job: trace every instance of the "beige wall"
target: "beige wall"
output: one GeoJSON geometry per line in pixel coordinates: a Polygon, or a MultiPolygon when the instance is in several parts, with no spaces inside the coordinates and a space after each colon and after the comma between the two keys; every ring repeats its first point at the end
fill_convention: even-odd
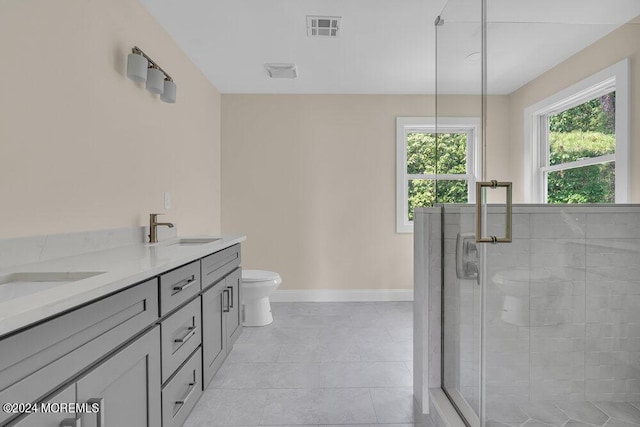
{"type": "MultiPolygon", "coordinates": [[[[407,289],[412,287],[412,235],[395,233],[395,120],[397,116],[430,116],[435,112],[432,96],[288,95],[225,95],[221,97],[137,0],[63,0],[6,0],[0,3],[0,52],[4,60],[0,77],[0,237],[6,237],[143,225],[150,211],[163,211],[162,192],[171,191],[174,200],[166,218],[179,224],[181,234],[212,233],[223,232],[241,232],[248,236],[243,255],[245,267],[279,270],[285,280],[282,289],[407,289]],[[170,106],[125,77],[126,55],[134,43],[144,49],[172,74],[178,85],[178,103],[170,106]]],[[[522,201],[523,121],[524,108],[625,57],[631,57],[632,117],[636,117],[640,90],[640,25],[627,25],[507,97],[490,97],[487,136],[487,178],[514,181],[516,201],[522,201]]],[[[476,97],[447,97],[440,100],[441,115],[478,115],[479,103],[476,97]]],[[[640,120],[631,120],[632,164],[640,166],[640,151],[633,146],[640,135],[640,120]]],[[[640,203],[640,168],[632,167],[632,200],[640,203]]]]}
{"type": "Polygon", "coordinates": [[[18,236],[142,225],[148,221],[148,212],[163,212],[163,191],[170,191],[174,199],[166,218],[179,224],[180,233],[218,233],[220,224],[220,95],[137,0],[3,0],[0,5],[0,128],[0,237],[18,236]],[[133,45],[141,47],[174,77],[178,87],[177,104],[166,104],[126,77],[126,57],[133,45]]]}
{"type": "Polygon", "coordinates": [[[589,76],[616,63],[625,58],[630,58],[631,116],[630,141],[630,202],[640,203],[640,112],[638,108],[640,104],[640,20],[636,19],[634,22],[623,26],[516,91],[510,95],[510,139],[511,143],[510,160],[514,185],[514,202],[520,202],[524,200],[523,186],[524,156],[524,109],[589,76]]]}
{"type": "MultiPolygon", "coordinates": [[[[434,113],[433,97],[417,96],[329,95],[224,95],[222,99],[222,227],[224,232],[240,231],[248,236],[243,248],[243,267],[277,270],[283,277],[282,289],[412,289],[412,234],[395,233],[396,116],[428,116],[434,113]]],[[[443,115],[479,116],[479,99],[472,97],[451,97],[441,101],[439,108],[443,115]]],[[[507,141],[507,131],[502,127],[492,127],[488,131],[494,145],[489,148],[491,162],[506,164],[504,145],[507,141]]],[[[490,99],[490,111],[506,118],[508,105],[506,97],[490,99]]]]}
{"type": "MultiPolygon", "coordinates": [[[[248,235],[243,254],[245,267],[272,269],[280,272],[284,278],[283,289],[403,289],[412,287],[411,234],[395,234],[395,117],[400,116],[428,116],[434,113],[433,98],[420,96],[222,95],[222,226],[224,232],[239,231],[248,235]]],[[[523,202],[523,116],[525,108],[626,57],[631,59],[632,116],[631,143],[632,164],[640,165],[640,150],[635,149],[635,142],[640,136],[640,120],[635,120],[640,94],[640,24],[625,26],[508,96],[490,97],[487,118],[487,179],[514,181],[514,201],[523,202]]],[[[439,100],[440,115],[479,115],[479,98],[451,96],[439,100]]],[[[640,201],[640,173],[640,167],[632,167],[631,187],[633,202],[640,201]]]]}

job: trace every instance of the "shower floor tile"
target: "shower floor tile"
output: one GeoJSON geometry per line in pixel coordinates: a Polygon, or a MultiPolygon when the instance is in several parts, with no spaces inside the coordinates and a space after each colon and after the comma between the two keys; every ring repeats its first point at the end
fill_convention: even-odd
{"type": "Polygon", "coordinates": [[[613,427],[629,427],[640,426],[640,404],[636,402],[604,402],[572,401],[568,402],[556,401],[534,401],[524,404],[503,404],[490,406],[486,409],[490,419],[486,425],[490,427],[546,427],[577,427],[581,426],[590,427],[596,426],[613,427]]]}

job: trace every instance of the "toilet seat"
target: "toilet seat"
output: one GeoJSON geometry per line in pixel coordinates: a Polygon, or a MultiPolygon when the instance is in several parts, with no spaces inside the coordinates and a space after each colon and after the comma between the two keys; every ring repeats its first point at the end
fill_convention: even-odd
{"type": "Polygon", "coordinates": [[[264,281],[277,280],[280,278],[279,274],[271,271],[261,270],[242,270],[242,282],[260,282],[264,281]]]}

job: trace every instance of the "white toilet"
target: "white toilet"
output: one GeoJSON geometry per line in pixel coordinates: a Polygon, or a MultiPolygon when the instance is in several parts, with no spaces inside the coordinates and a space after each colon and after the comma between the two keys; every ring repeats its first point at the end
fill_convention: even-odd
{"type": "Polygon", "coordinates": [[[272,323],[273,319],[270,304],[269,297],[273,292],[281,284],[282,280],[279,274],[274,272],[262,270],[242,270],[242,297],[244,309],[244,326],[264,326],[272,323]]]}

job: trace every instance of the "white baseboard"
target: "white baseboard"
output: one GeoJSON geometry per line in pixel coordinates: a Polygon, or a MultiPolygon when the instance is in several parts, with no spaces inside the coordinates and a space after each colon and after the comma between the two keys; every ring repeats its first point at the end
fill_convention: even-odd
{"type": "Polygon", "coordinates": [[[413,301],[413,289],[403,289],[399,290],[393,289],[373,289],[351,290],[317,289],[312,290],[276,290],[269,299],[273,302],[373,302],[396,301],[413,301]]]}

